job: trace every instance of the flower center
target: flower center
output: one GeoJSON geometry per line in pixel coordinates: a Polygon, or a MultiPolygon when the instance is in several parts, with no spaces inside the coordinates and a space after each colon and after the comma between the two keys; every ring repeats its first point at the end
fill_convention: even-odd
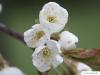
{"type": "Polygon", "coordinates": [[[49,22],[54,23],[55,23],[56,19],[56,17],[54,16],[48,16],[47,19],[49,22]]]}
{"type": "Polygon", "coordinates": [[[43,36],[45,35],[44,31],[40,31],[36,32],[36,36],[38,40],[39,39],[43,36]]]}
{"type": "Polygon", "coordinates": [[[43,47],[43,55],[46,56],[50,56],[50,52],[48,48],[49,47],[45,47],[44,49],[43,47]]]}

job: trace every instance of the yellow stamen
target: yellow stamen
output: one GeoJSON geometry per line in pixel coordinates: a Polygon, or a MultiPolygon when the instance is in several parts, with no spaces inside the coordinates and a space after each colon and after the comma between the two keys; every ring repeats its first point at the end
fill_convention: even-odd
{"type": "Polygon", "coordinates": [[[50,51],[49,51],[48,47],[44,47],[46,48],[43,48],[43,55],[48,56],[50,55],[50,51]]]}
{"type": "Polygon", "coordinates": [[[56,19],[56,17],[54,16],[48,16],[47,19],[49,22],[54,23],[55,23],[56,19]]]}
{"type": "Polygon", "coordinates": [[[44,31],[40,31],[36,32],[36,36],[38,40],[39,39],[43,36],[45,35],[44,31]]]}

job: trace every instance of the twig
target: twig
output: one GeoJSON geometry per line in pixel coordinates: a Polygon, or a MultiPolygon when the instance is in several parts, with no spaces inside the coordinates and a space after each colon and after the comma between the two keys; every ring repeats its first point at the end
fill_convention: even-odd
{"type": "Polygon", "coordinates": [[[19,40],[24,43],[25,43],[23,37],[23,35],[21,33],[17,32],[16,31],[9,28],[5,25],[0,23],[0,31],[6,34],[19,40]]]}
{"type": "Polygon", "coordinates": [[[43,72],[43,75],[48,75],[48,72],[50,71],[45,71],[47,72],[43,72]]]}
{"type": "Polygon", "coordinates": [[[39,71],[37,71],[39,75],[44,75],[39,71]]]}

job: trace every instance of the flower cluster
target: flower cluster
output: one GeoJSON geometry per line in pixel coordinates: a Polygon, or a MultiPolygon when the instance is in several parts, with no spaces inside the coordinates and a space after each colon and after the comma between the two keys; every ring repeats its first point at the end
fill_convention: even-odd
{"type": "Polygon", "coordinates": [[[60,65],[63,61],[63,57],[61,55],[62,51],[65,50],[70,50],[74,48],[76,48],[76,44],[78,41],[78,40],[77,36],[76,36],[70,32],[68,31],[64,31],[60,33],[60,31],[62,31],[66,24],[68,20],[68,14],[67,10],[62,7],[58,4],[54,2],[50,2],[46,4],[45,4],[41,10],[39,14],[39,20],[40,24],[36,24],[32,26],[32,28],[24,32],[24,39],[25,41],[28,46],[28,47],[35,48],[35,50],[32,55],[32,58],[33,64],[40,72],[44,72],[49,70],[50,68],[51,70],[51,67],[55,68],[60,65]],[[58,38],[56,40],[51,38],[53,33],[59,33],[58,36],[58,38]]]}

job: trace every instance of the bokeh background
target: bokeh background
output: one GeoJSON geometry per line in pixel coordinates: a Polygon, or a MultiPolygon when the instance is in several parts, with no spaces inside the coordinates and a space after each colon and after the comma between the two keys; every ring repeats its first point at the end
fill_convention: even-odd
{"type": "MultiPolygon", "coordinates": [[[[39,17],[39,12],[44,4],[48,2],[53,1],[58,3],[63,7],[67,9],[69,13],[69,20],[65,28],[67,30],[68,30],[73,33],[77,35],[79,39],[79,44],[78,42],[77,47],[88,48],[100,48],[100,0],[0,0],[0,3],[2,3],[3,7],[2,13],[0,15],[0,22],[3,23],[9,27],[13,29],[22,33],[28,29],[32,27],[31,26],[35,24],[35,19],[38,19],[39,17]]],[[[0,33],[0,53],[4,54],[3,55],[11,64],[16,66],[20,68],[28,75],[37,75],[37,72],[35,68],[32,64],[32,50],[31,50],[26,46],[22,43],[14,38],[11,37],[1,32],[0,33]]],[[[54,72],[51,73],[54,74],[54,72]]]]}

